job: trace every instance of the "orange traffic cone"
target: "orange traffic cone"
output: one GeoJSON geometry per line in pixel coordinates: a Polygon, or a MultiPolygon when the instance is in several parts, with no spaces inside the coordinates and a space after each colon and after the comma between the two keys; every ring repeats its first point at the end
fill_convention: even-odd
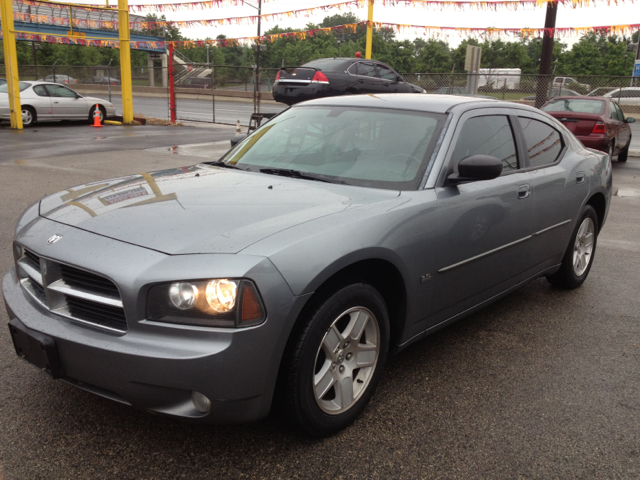
{"type": "Polygon", "coordinates": [[[94,112],[94,122],[93,127],[97,128],[101,128],[103,125],[101,124],[100,117],[100,111],[99,106],[97,103],[94,112]]]}

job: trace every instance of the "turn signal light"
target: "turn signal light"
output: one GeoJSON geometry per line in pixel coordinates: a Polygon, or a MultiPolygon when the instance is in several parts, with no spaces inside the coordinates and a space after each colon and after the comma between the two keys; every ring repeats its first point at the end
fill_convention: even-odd
{"type": "Polygon", "coordinates": [[[328,79],[322,72],[318,71],[317,70],[311,81],[311,83],[322,83],[327,84],[329,83],[328,79]]]}
{"type": "Polygon", "coordinates": [[[606,132],[605,126],[603,122],[599,121],[594,125],[594,127],[591,133],[594,134],[605,134],[606,132]]]}
{"type": "Polygon", "coordinates": [[[256,320],[262,317],[262,313],[261,308],[255,293],[253,286],[247,285],[245,288],[243,295],[242,303],[241,320],[244,321],[256,320]]]}

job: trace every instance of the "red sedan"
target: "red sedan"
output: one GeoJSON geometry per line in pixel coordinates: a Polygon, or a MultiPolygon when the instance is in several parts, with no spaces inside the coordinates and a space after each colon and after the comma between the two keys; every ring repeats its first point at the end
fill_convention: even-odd
{"type": "Polygon", "coordinates": [[[624,114],[620,108],[612,99],[603,97],[572,96],[570,97],[556,97],[546,103],[541,109],[556,118],[568,128],[586,147],[608,152],[611,159],[617,158],[619,162],[626,162],[631,141],[631,130],[628,124],[635,122],[635,118],[629,117],[625,119],[624,114]]]}

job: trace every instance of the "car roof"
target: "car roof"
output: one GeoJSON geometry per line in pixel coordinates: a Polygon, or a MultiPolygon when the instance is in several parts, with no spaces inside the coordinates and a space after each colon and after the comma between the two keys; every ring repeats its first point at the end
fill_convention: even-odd
{"type": "Polygon", "coordinates": [[[496,99],[490,99],[452,95],[440,95],[397,93],[389,93],[375,95],[371,94],[361,95],[351,95],[328,97],[306,101],[296,105],[305,106],[343,106],[377,108],[384,108],[423,111],[437,113],[446,113],[453,107],[462,104],[481,103],[497,107],[527,107],[510,102],[503,102],[496,99]]]}

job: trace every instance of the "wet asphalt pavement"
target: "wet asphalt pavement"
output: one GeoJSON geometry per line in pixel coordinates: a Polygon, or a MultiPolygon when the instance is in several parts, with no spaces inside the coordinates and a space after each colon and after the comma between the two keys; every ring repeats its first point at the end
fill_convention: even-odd
{"type": "MultiPolygon", "coordinates": [[[[640,353],[640,159],[632,158],[625,164],[614,164],[614,187],[622,196],[614,196],[608,220],[600,237],[593,267],[584,287],[570,292],[554,289],[542,278],[478,313],[419,342],[392,359],[371,404],[353,426],[333,437],[318,441],[300,437],[273,417],[256,424],[236,426],[193,425],[137,411],[56,381],[16,357],[6,328],[7,316],[0,304],[0,479],[63,478],[449,478],[470,479],[537,478],[640,479],[640,353]]],[[[25,140],[15,140],[14,132],[0,128],[0,271],[4,274],[12,264],[11,243],[15,221],[24,208],[42,196],[73,185],[119,175],[194,163],[202,158],[164,153],[157,147],[221,141],[233,134],[228,130],[157,127],[116,127],[103,130],[104,142],[77,128],[53,127],[20,133],[25,140]]]]}

